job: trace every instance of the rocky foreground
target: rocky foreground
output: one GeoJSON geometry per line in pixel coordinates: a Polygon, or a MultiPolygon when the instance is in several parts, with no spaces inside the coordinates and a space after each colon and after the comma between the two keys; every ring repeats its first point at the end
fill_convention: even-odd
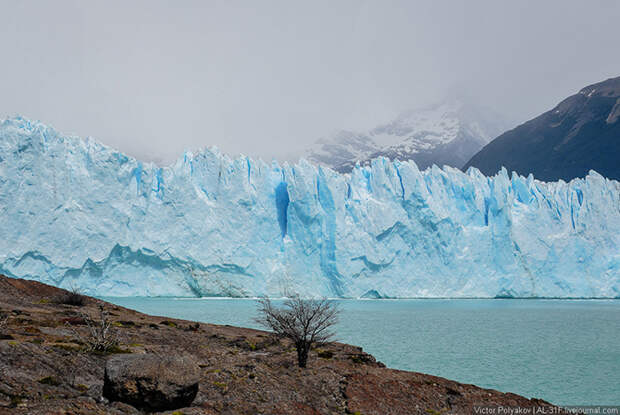
{"type": "Polygon", "coordinates": [[[143,412],[126,403],[112,402],[102,396],[114,393],[108,384],[104,393],[104,380],[140,361],[144,370],[139,386],[124,377],[115,387],[124,388],[135,397],[154,385],[165,392],[167,384],[184,399],[196,392],[190,388],[179,393],[178,386],[188,382],[196,382],[197,395],[188,406],[163,412],[169,414],[364,414],[473,414],[475,405],[491,405],[531,407],[549,406],[546,402],[460,383],[425,374],[389,369],[358,347],[339,343],[331,343],[312,351],[306,369],[295,367],[296,352],[289,342],[273,338],[269,333],[249,329],[200,323],[146,315],[91,298],[82,306],[63,304],[59,301],[67,292],[44,284],[0,276],[0,327],[0,414],[138,414],[143,412]],[[85,315],[97,321],[102,304],[112,322],[110,331],[121,340],[118,346],[105,353],[88,352],[85,347],[88,331],[85,315]],[[160,362],[158,367],[148,365],[149,356],[160,362]]]}

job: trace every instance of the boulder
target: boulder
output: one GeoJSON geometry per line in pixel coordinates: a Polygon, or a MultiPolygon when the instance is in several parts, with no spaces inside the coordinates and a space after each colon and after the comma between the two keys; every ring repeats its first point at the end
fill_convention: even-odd
{"type": "Polygon", "coordinates": [[[198,391],[198,385],[200,378],[198,363],[191,356],[161,356],[153,354],[130,354],[111,357],[106,363],[103,396],[109,400],[126,403],[143,410],[152,411],[160,411],[176,409],[188,406],[192,403],[198,391]]]}

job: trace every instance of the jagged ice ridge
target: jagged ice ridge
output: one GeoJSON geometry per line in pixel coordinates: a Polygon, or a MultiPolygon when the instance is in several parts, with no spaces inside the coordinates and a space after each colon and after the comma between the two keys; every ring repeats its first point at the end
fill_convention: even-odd
{"type": "Polygon", "coordinates": [[[485,177],[477,169],[431,168],[421,172],[414,163],[375,158],[369,167],[357,167],[348,176],[301,161],[296,166],[269,164],[244,157],[232,159],[214,149],[185,154],[172,165],[163,168],[136,160],[90,139],[66,137],[45,125],[17,117],[0,123],[0,230],[0,273],[66,287],[79,287],[87,294],[129,296],[280,296],[288,292],[334,297],[620,297],[620,184],[592,172],[584,179],[546,183],[501,171],[493,177],[485,177]]]}

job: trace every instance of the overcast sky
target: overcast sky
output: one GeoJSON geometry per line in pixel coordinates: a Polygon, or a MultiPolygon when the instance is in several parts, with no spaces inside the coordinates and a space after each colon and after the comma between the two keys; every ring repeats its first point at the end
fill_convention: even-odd
{"type": "Polygon", "coordinates": [[[50,124],[61,132],[93,137],[139,158],[169,162],[186,150],[215,145],[225,152],[270,158],[299,149],[339,128],[364,129],[386,121],[403,110],[428,105],[459,90],[515,122],[531,118],[586,85],[620,74],[620,1],[470,1],[246,1],[42,1],[0,0],[0,119],[18,114],[50,124]]]}

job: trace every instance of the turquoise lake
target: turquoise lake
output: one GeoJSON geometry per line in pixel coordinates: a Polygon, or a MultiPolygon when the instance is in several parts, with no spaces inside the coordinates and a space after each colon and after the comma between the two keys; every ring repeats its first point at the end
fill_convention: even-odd
{"type": "MultiPolygon", "coordinates": [[[[342,313],[336,332],[338,341],[359,345],[389,367],[427,373],[506,392],[513,392],[529,397],[538,397],[559,405],[620,405],[620,300],[537,300],[425,299],[421,300],[338,300],[342,313]]],[[[118,298],[103,298],[116,304],[150,314],[204,322],[257,328],[254,321],[256,302],[248,299],[118,298]]]]}

